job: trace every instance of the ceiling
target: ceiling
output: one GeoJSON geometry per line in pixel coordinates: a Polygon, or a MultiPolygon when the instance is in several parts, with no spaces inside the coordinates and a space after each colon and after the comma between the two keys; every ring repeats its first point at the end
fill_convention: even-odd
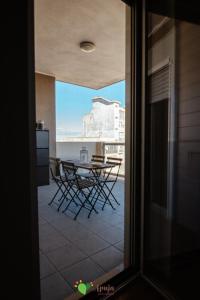
{"type": "Polygon", "coordinates": [[[57,80],[97,89],[125,79],[125,9],[126,5],[120,0],[35,0],[35,48],[36,72],[45,74],[55,76],[57,80]],[[79,45],[81,41],[92,41],[96,46],[96,51],[89,53],[81,52],[79,45]]]}

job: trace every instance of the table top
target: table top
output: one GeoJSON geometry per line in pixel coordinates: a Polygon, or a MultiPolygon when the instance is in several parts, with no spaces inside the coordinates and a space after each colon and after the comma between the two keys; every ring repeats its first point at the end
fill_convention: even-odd
{"type": "Polygon", "coordinates": [[[106,163],[92,162],[87,162],[87,163],[79,161],[80,160],[64,160],[67,162],[73,163],[75,167],[89,170],[100,170],[109,168],[113,168],[113,164],[106,163]]]}

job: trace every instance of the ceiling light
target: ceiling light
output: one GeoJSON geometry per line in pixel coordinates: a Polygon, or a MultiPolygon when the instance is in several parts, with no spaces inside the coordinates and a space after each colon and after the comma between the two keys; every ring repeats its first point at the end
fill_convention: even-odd
{"type": "Polygon", "coordinates": [[[87,53],[92,52],[94,51],[96,47],[94,43],[88,41],[84,41],[80,43],[80,49],[84,52],[89,52],[87,53]]]}

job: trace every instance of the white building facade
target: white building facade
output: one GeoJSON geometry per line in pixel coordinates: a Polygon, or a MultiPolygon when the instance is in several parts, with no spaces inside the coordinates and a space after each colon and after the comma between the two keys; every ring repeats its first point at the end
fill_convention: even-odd
{"type": "Polygon", "coordinates": [[[90,138],[96,138],[99,140],[110,142],[124,142],[125,138],[125,109],[121,107],[119,101],[111,101],[101,97],[96,97],[92,99],[92,108],[90,112],[83,117],[83,136],[90,138]]]}

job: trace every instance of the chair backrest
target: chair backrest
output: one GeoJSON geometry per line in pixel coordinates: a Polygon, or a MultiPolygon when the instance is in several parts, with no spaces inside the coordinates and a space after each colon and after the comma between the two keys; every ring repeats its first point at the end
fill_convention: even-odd
{"type": "Polygon", "coordinates": [[[52,178],[54,178],[55,180],[56,176],[60,176],[60,164],[61,162],[60,158],[51,157],[50,156],[49,161],[50,170],[52,178]]]}
{"type": "Polygon", "coordinates": [[[97,162],[104,163],[105,159],[105,156],[101,155],[92,155],[92,157],[91,161],[97,162]]]}
{"type": "Polygon", "coordinates": [[[116,178],[116,180],[119,174],[119,172],[122,162],[122,158],[111,157],[107,157],[106,163],[113,165],[113,167],[118,167],[117,169],[116,178]]]}
{"type": "Polygon", "coordinates": [[[72,178],[72,176],[76,176],[77,169],[74,164],[75,163],[65,161],[61,161],[62,169],[65,175],[67,181],[68,180],[72,178]]]}
{"type": "Polygon", "coordinates": [[[121,165],[122,162],[122,158],[108,157],[107,158],[106,164],[107,163],[109,163],[117,166],[118,165],[122,166],[121,165]]]}

